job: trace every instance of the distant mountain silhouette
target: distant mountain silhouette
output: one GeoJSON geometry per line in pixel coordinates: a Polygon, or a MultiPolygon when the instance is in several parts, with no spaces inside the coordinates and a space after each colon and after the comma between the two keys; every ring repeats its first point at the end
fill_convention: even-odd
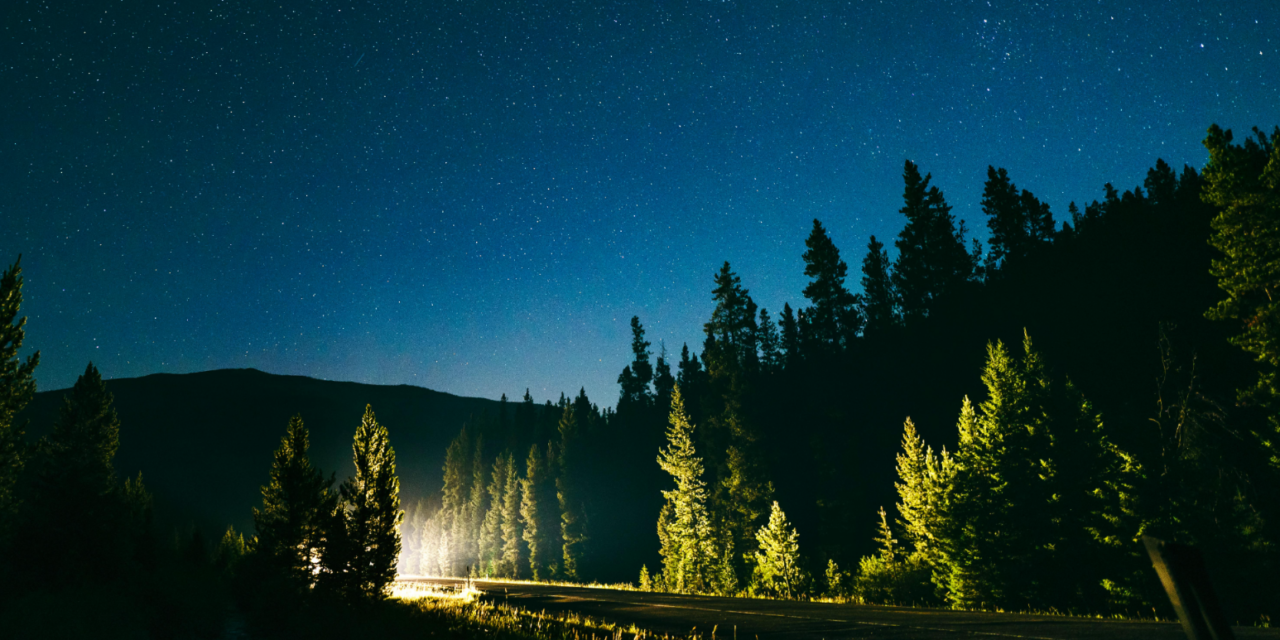
{"type": "MultiPolygon", "coordinates": [[[[353,474],[352,437],[367,403],[371,405],[381,423],[387,426],[396,455],[403,505],[440,489],[446,447],[467,419],[487,413],[497,416],[499,401],[462,397],[410,385],[386,386],[320,380],[301,376],[274,375],[253,369],[231,369],[189,374],[159,374],[106,381],[121,422],[120,446],[115,467],[122,478],[142,473],[145,484],[156,496],[157,533],[164,536],[196,526],[207,539],[220,535],[229,523],[250,536],[253,532],[251,508],[261,504],[260,487],[267,482],[273,452],[279,445],[289,418],[300,413],[311,434],[311,458],[326,474],[335,473],[338,482],[353,474]]],[[[29,419],[28,442],[49,433],[67,390],[40,392],[18,420],[29,419]]]]}

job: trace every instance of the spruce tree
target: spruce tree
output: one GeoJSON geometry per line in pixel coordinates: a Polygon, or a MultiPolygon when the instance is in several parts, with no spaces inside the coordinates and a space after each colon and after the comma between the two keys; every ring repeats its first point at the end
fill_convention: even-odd
{"type": "Polygon", "coordinates": [[[504,465],[507,474],[505,480],[502,507],[502,545],[501,566],[506,577],[518,578],[523,575],[526,564],[525,543],[523,536],[524,527],[520,510],[522,496],[519,470],[513,454],[507,451],[504,465]]]}
{"type": "Polygon", "coordinates": [[[394,579],[397,560],[401,549],[399,529],[404,513],[400,508],[398,478],[396,474],[395,453],[390,444],[387,429],[377,422],[371,406],[367,406],[353,440],[353,460],[357,473],[342,484],[341,493],[348,553],[347,563],[340,568],[344,595],[353,600],[379,600],[385,596],[387,588],[394,579]]]}
{"type": "Polygon", "coordinates": [[[917,166],[908,159],[904,169],[904,206],[900,211],[908,220],[895,243],[899,253],[892,272],[891,281],[896,292],[898,305],[905,320],[909,322],[926,316],[934,300],[971,278],[974,271],[973,258],[965,247],[963,222],[958,228],[942,193],[936,186],[930,186],[931,175],[921,176],[917,166]]]}
{"type": "Polygon", "coordinates": [[[798,545],[798,535],[794,528],[787,520],[778,503],[773,501],[768,523],[755,534],[759,549],[754,555],[755,569],[753,580],[753,588],[785,599],[791,599],[799,595],[803,586],[803,573],[801,568],[798,545]]]}
{"type": "Polygon", "coordinates": [[[24,340],[26,317],[17,318],[22,304],[21,256],[0,276],[0,556],[4,555],[6,544],[12,534],[19,505],[17,487],[25,462],[22,455],[23,441],[23,427],[15,422],[15,417],[34,397],[36,387],[33,373],[39,362],[39,351],[22,361],[18,356],[24,340]]]}
{"type": "Polygon", "coordinates": [[[577,414],[572,406],[566,406],[559,424],[561,443],[558,452],[559,471],[555,480],[556,493],[560,514],[560,527],[562,543],[562,558],[559,578],[572,581],[579,579],[588,539],[586,528],[586,511],[583,488],[586,478],[582,477],[583,454],[577,414]]]}
{"type": "Polygon", "coordinates": [[[780,338],[780,344],[783,355],[785,366],[790,367],[801,361],[800,338],[799,326],[793,311],[788,303],[784,303],[783,313],[779,322],[780,338]]]}
{"type": "Polygon", "coordinates": [[[901,452],[897,456],[898,481],[894,483],[898,494],[899,524],[903,532],[905,541],[912,546],[912,550],[931,566],[939,565],[939,536],[943,535],[944,511],[954,472],[952,460],[944,450],[937,456],[919,436],[910,418],[905,421],[901,452]]]}
{"type": "Polygon", "coordinates": [[[482,524],[479,542],[479,551],[481,572],[487,576],[499,576],[508,573],[503,566],[502,557],[503,542],[502,533],[506,483],[508,474],[506,469],[507,457],[503,454],[499,454],[493,463],[491,478],[487,491],[489,502],[482,524]]]}
{"type": "Polygon", "coordinates": [[[675,485],[674,489],[662,491],[666,502],[659,519],[659,537],[663,543],[663,568],[660,581],[668,591],[679,593],[707,593],[713,590],[712,570],[718,557],[707,507],[707,496],[702,459],[697,456],[694,440],[694,427],[684,410],[681,388],[677,386],[673,392],[666,447],[661,450],[657,460],[660,467],[672,476],[675,485]]]}
{"type": "Polygon", "coordinates": [[[1204,143],[1210,154],[1209,162],[1203,170],[1204,201],[1221,209],[1212,222],[1211,244],[1222,256],[1213,260],[1211,271],[1227,297],[1205,314],[1212,319],[1236,322],[1242,331],[1232,338],[1232,343],[1252,355],[1259,365],[1257,382],[1239,391],[1240,402],[1260,407],[1269,417],[1271,432],[1258,434],[1259,440],[1270,453],[1273,466],[1280,468],[1280,364],[1280,271],[1280,126],[1269,136],[1255,128],[1255,137],[1234,145],[1232,133],[1213,124],[1204,143]]]}
{"type": "Polygon", "coordinates": [[[252,509],[257,536],[255,550],[275,568],[300,587],[309,587],[314,583],[324,532],[325,519],[336,509],[337,493],[331,490],[332,478],[326,479],[321,471],[313,466],[308,456],[309,434],[300,415],[290,419],[280,447],[275,451],[268,483],[261,488],[263,507],[252,509]]]}
{"type": "Polygon", "coordinates": [[[650,342],[645,340],[645,333],[638,316],[633,316],[630,322],[632,337],[631,345],[633,360],[624,370],[618,381],[622,387],[619,410],[644,409],[651,405],[653,397],[649,387],[653,377],[653,369],[650,363],[650,342]]]}
{"type": "Polygon", "coordinates": [[[805,263],[805,275],[811,279],[804,289],[802,294],[812,303],[805,316],[808,323],[806,334],[819,351],[832,352],[844,349],[862,329],[862,319],[857,307],[857,298],[844,286],[848,270],[837,249],[820,222],[815,218],[811,233],[806,242],[807,251],[802,256],[805,263]]]}
{"type": "Polygon", "coordinates": [[[551,458],[550,451],[544,458],[536,444],[531,447],[526,463],[526,474],[522,484],[520,512],[524,523],[523,538],[528,545],[528,559],[533,580],[548,580],[558,569],[558,556],[563,555],[552,534],[553,529],[559,531],[558,502],[555,495],[553,465],[549,464],[551,458]]]}
{"type": "Polygon", "coordinates": [[[670,405],[671,394],[676,383],[676,379],[673,375],[668,361],[667,352],[663,344],[655,365],[654,388],[654,406],[663,410],[670,405]]]}
{"type": "MultiPolygon", "coordinates": [[[[703,326],[707,337],[714,338],[719,354],[736,365],[745,365],[749,351],[754,357],[755,306],[750,297],[748,290],[741,286],[741,280],[726,261],[715,277],[712,295],[716,304],[710,320],[703,326]]],[[[704,360],[712,355],[704,350],[704,360]]],[[[712,362],[707,362],[708,371],[712,369],[712,362]]]]}
{"type": "Polygon", "coordinates": [[[868,251],[863,261],[861,284],[863,291],[860,297],[862,315],[865,319],[865,334],[876,335],[898,324],[898,317],[896,309],[896,298],[891,279],[891,264],[884,246],[872,235],[868,247],[868,251]]]}
{"type": "Polygon", "coordinates": [[[781,371],[783,364],[783,354],[781,350],[781,341],[777,327],[770,318],[767,310],[762,308],[759,314],[757,337],[757,343],[759,347],[761,371],[767,373],[775,373],[781,371]]]}

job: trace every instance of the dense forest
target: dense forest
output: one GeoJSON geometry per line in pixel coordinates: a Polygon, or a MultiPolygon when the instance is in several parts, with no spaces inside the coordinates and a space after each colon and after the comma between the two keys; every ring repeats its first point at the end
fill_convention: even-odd
{"type": "Polygon", "coordinates": [[[631,318],[633,359],[621,370],[616,408],[600,410],[584,393],[539,405],[529,396],[470,422],[448,448],[441,495],[409,505],[400,571],[576,581],[639,579],[642,588],[676,592],[811,597],[992,609],[1168,616],[1168,605],[1139,539],[1148,534],[1201,547],[1233,619],[1251,622],[1280,613],[1274,582],[1279,455],[1275,368],[1280,357],[1272,292],[1280,264],[1280,135],[1257,132],[1241,144],[1215,126],[1205,141],[1211,159],[1202,172],[1157,160],[1140,185],[1123,192],[1106,183],[1102,200],[1069,207],[1064,221],[1002,169],[989,166],[981,204],[990,234],[985,248],[957,223],[941,189],[913,162],[904,163],[903,229],[891,244],[869,237],[858,282],[818,219],[806,239],[804,301],[775,313],[757,307],[739,274],[726,262],[710,283],[712,310],[701,343],[655,354],[639,317],[631,318]]]}
{"type": "Polygon", "coordinates": [[[1242,141],[1214,126],[1205,141],[1210,160],[1202,172],[1157,161],[1141,185],[1123,192],[1105,184],[1104,197],[1056,221],[1048,206],[998,168],[989,168],[981,202],[990,233],[986,246],[970,238],[930,175],[908,160],[903,168],[903,228],[892,246],[869,237],[858,283],[819,220],[806,240],[804,301],[774,313],[758,307],[730,263],[713,275],[702,344],[655,352],[639,316],[631,319],[633,358],[619,374],[616,408],[601,408],[584,393],[537,404],[530,394],[470,420],[447,448],[441,492],[401,506],[395,454],[387,430],[367,407],[351,441],[355,476],[338,483],[309,458],[310,434],[300,417],[290,420],[269,467],[243,471],[264,479],[252,533],[229,530],[211,545],[194,529],[165,540],[153,523],[153,499],[141,476],[121,480],[113,466],[122,428],[101,376],[91,363],[67,394],[50,433],[31,442],[17,416],[34,396],[39,353],[24,358],[20,259],[0,277],[0,622],[17,636],[64,635],[217,635],[233,605],[269,636],[333,636],[373,630],[365,613],[383,601],[396,572],[574,581],[625,580],[647,590],[995,609],[1169,617],[1168,604],[1138,539],[1148,534],[1202,548],[1230,619],[1250,625],[1280,614],[1277,481],[1280,477],[1280,324],[1273,292],[1280,283],[1280,128],[1242,141]]]}

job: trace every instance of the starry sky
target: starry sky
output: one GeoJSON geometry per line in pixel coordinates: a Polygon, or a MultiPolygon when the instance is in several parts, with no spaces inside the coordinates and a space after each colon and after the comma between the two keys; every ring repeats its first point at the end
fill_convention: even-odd
{"type": "Polygon", "coordinates": [[[813,218],[821,219],[856,275],[870,234],[890,243],[901,228],[902,161],[910,158],[931,174],[974,237],[987,238],[979,197],[988,164],[1000,166],[1065,219],[1067,204],[1101,199],[1105,181],[1124,189],[1139,185],[1156,158],[1201,168],[1207,156],[1200,143],[1211,122],[1243,132],[1280,125],[1280,4],[1272,0],[1069,1],[539,1],[431,0],[348,2],[8,0],[0,11],[0,258],[7,265],[22,253],[28,350],[41,350],[40,389],[66,388],[92,359],[108,378],[244,367],[337,380],[416,385],[463,395],[554,398],[582,387],[602,406],[616,403],[618,373],[629,360],[629,318],[639,314],[657,351],[701,344],[714,272],[727,259],[761,307],[803,304],[803,250],[813,218]]]}

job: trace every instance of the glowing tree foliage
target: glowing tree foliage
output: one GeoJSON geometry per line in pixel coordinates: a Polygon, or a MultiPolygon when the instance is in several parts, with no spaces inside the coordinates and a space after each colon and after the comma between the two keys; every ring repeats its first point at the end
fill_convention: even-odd
{"type": "Polygon", "coordinates": [[[778,503],[774,500],[768,522],[756,535],[759,550],[754,554],[755,568],[753,579],[753,590],[761,591],[787,599],[795,598],[801,591],[804,575],[800,565],[798,542],[798,534],[786,518],[778,503]]]}
{"type": "Polygon", "coordinates": [[[558,558],[562,553],[557,544],[557,536],[553,536],[553,531],[559,531],[560,525],[557,508],[558,502],[556,495],[551,450],[544,458],[536,444],[531,447],[526,464],[526,473],[522,486],[520,512],[524,523],[523,538],[528,545],[529,566],[534,580],[547,580],[558,571],[558,558]]]}
{"type": "Polygon", "coordinates": [[[16,486],[25,462],[20,454],[23,437],[21,426],[14,423],[15,415],[27,405],[34,395],[36,387],[33,372],[39,361],[39,351],[23,361],[17,357],[24,341],[26,317],[18,318],[22,297],[22,281],[20,258],[0,276],[0,550],[10,533],[18,505],[16,486]]]}
{"type": "Polygon", "coordinates": [[[562,544],[562,562],[559,576],[566,580],[578,580],[588,538],[586,527],[586,512],[583,496],[582,457],[579,427],[577,413],[571,405],[565,407],[558,426],[561,443],[558,460],[560,473],[556,475],[555,484],[557,501],[560,508],[560,525],[562,544]]]}
{"type": "Polygon", "coordinates": [[[522,486],[516,461],[512,453],[506,452],[504,466],[506,473],[503,492],[501,526],[501,575],[509,577],[521,577],[526,562],[523,534],[524,527],[520,511],[522,486]]]}
{"type": "Polygon", "coordinates": [[[340,530],[331,530],[331,535],[342,535],[341,553],[337,559],[343,563],[336,566],[326,559],[325,564],[337,577],[340,591],[347,598],[353,600],[377,600],[385,596],[385,591],[395,577],[396,564],[401,548],[399,525],[405,513],[399,508],[399,484],[395,466],[395,453],[390,445],[387,429],[377,422],[371,407],[367,406],[360,425],[354,434],[353,455],[356,475],[344,482],[341,488],[342,505],[338,512],[342,526],[340,530]]]}
{"type": "Polygon", "coordinates": [[[262,487],[263,506],[252,510],[257,535],[256,551],[300,585],[310,585],[314,580],[316,567],[323,541],[325,520],[336,508],[337,493],[330,490],[332,479],[326,479],[321,471],[313,466],[308,456],[309,434],[299,415],[290,419],[280,446],[275,452],[268,483],[262,487]]]}
{"type": "Polygon", "coordinates": [[[713,569],[718,558],[707,507],[707,495],[702,460],[696,453],[693,434],[694,428],[685,412],[681,389],[678,385],[673,392],[666,447],[660,451],[657,461],[661,468],[672,476],[676,488],[662,491],[666,502],[660,515],[659,536],[662,546],[663,567],[659,581],[668,591],[679,593],[706,593],[714,590],[713,569]]]}
{"type": "Polygon", "coordinates": [[[502,565],[502,546],[503,509],[508,471],[506,465],[509,459],[504,455],[499,455],[493,464],[491,479],[487,491],[491,505],[485,514],[480,533],[479,548],[481,572],[487,576],[504,575],[508,573],[502,565]]]}
{"type": "Polygon", "coordinates": [[[1273,431],[1260,437],[1272,455],[1272,464],[1280,467],[1280,384],[1276,370],[1280,365],[1280,126],[1269,136],[1255,128],[1255,137],[1239,145],[1232,144],[1232,133],[1213,125],[1204,143],[1210,154],[1210,160],[1203,172],[1205,201],[1222,209],[1213,221],[1210,242],[1223,255],[1212,262],[1212,272],[1228,297],[1207,313],[1211,319],[1238,321],[1243,330],[1231,342],[1254,356],[1261,368],[1255,386],[1241,390],[1239,400],[1260,406],[1268,412],[1273,431]]]}

